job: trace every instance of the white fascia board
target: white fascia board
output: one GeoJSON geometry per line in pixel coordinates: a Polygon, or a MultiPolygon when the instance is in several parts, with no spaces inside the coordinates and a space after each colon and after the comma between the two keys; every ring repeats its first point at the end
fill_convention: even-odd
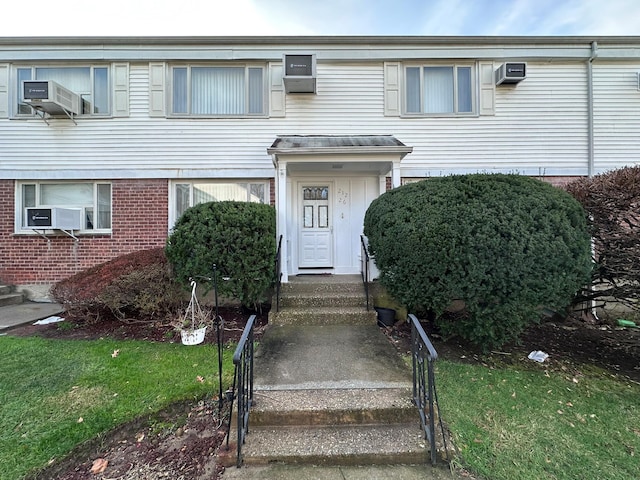
{"type": "MultiPolygon", "coordinates": [[[[283,52],[310,51],[309,47],[292,49],[285,46],[257,48],[242,50],[218,49],[214,46],[199,49],[165,48],[153,48],[147,49],[133,46],[128,48],[108,48],[100,49],[63,47],[53,48],[24,49],[5,51],[0,50],[0,57],[4,61],[16,62],[49,61],[187,61],[280,61],[283,52]]],[[[373,49],[349,46],[333,48],[317,48],[313,50],[318,61],[368,61],[442,59],[489,59],[493,60],[508,59],[588,59],[592,51],[589,46],[583,45],[575,48],[522,47],[503,46],[485,47],[481,46],[461,47],[416,48],[406,47],[396,48],[380,47],[373,49]]],[[[604,56],[605,52],[602,48],[599,52],[604,56]]],[[[632,58],[633,54],[628,52],[628,58],[632,58]]]]}
{"type": "Polygon", "coordinates": [[[125,179],[168,179],[172,180],[179,179],[215,179],[219,178],[226,179],[262,179],[275,177],[275,168],[266,168],[264,169],[160,169],[128,170],[124,169],[112,170],[105,169],[99,170],[70,169],[66,170],[0,170],[0,179],[19,180],[70,180],[83,179],[102,180],[125,179]]]}

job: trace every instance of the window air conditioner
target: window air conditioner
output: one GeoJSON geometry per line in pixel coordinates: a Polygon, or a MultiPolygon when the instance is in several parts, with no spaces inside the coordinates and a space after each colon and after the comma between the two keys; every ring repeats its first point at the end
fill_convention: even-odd
{"type": "Polygon", "coordinates": [[[23,82],[23,97],[25,102],[33,108],[40,111],[45,112],[53,116],[60,115],[80,114],[81,99],[79,95],[69,90],[52,80],[31,80],[23,82]]]}
{"type": "Polygon", "coordinates": [[[496,71],[496,85],[507,84],[516,84],[526,78],[526,63],[519,62],[517,63],[510,63],[508,62],[501,65],[496,71]]]}
{"type": "Polygon", "coordinates": [[[81,225],[82,209],[75,209],[54,207],[52,208],[26,208],[27,227],[34,229],[48,229],[71,230],[81,230],[81,225]]]}
{"type": "Polygon", "coordinates": [[[286,93],[316,93],[316,57],[312,54],[285,54],[283,59],[284,67],[284,81],[286,93]]]}

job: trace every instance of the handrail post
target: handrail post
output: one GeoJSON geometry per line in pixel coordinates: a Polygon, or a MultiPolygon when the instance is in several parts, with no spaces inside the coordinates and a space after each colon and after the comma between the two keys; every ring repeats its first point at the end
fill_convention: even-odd
{"type": "MultiPolygon", "coordinates": [[[[245,441],[245,437],[249,430],[249,414],[251,406],[253,402],[254,384],[253,374],[254,372],[254,327],[256,315],[251,315],[246,325],[233,357],[233,361],[235,368],[234,385],[237,381],[238,414],[237,412],[237,467],[242,466],[242,447],[245,441]]],[[[233,403],[230,410],[233,411],[233,403]]],[[[235,394],[235,384],[234,389],[235,394]]]]}
{"type": "Polygon", "coordinates": [[[277,250],[276,254],[275,269],[275,276],[276,298],[276,307],[275,311],[278,312],[279,310],[280,293],[281,287],[282,270],[281,249],[283,236],[281,234],[279,237],[277,250]]]}
{"type": "Polygon", "coordinates": [[[361,274],[365,290],[366,300],[366,308],[369,312],[369,269],[370,259],[367,248],[365,242],[365,236],[360,234],[361,252],[361,274]]]}
{"type": "MultiPolygon", "coordinates": [[[[413,400],[418,409],[425,437],[430,443],[431,462],[435,466],[437,459],[437,451],[435,437],[435,408],[439,408],[437,401],[434,364],[437,359],[437,353],[417,318],[413,314],[409,314],[408,320],[411,324],[411,338],[413,381],[413,400]]],[[[441,417],[438,411],[445,451],[446,453],[446,439],[441,417]]]]}

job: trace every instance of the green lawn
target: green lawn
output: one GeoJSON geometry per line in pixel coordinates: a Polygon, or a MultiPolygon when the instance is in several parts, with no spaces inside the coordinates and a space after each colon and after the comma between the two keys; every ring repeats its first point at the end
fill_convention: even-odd
{"type": "MultiPolygon", "coordinates": [[[[188,347],[182,345],[105,339],[93,341],[67,341],[3,336],[0,340],[0,480],[17,480],[34,469],[43,468],[50,460],[61,458],[77,445],[134,418],[155,412],[179,400],[202,398],[207,395],[217,395],[217,351],[212,345],[188,347]]],[[[225,351],[225,384],[230,384],[233,370],[231,359],[233,352],[228,347],[225,351]]]]}
{"type": "MultiPolygon", "coordinates": [[[[527,361],[513,365],[494,361],[485,365],[470,365],[439,359],[437,363],[437,383],[442,414],[451,429],[464,466],[488,480],[575,480],[626,480],[640,477],[640,384],[594,369],[580,369],[555,362],[540,365],[527,361]]],[[[216,349],[210,345],[191,347],[174,344],[111,340],[67,341],[4,336],[0,341],[0,480],[16,480],[66,454],[75,446],[132,419],[155,412],[176,401],[214,395],[218,392],[216,349]]],[[[225,387],[231,383],[231,346],[225,349],[225,387]]]]}
{"type": "Polygon", "coordinates": [[[571,367],[553,362],[549,365],[528,363],[509,365],[498,362],[488,365],[474,365],[438,360],[436,376],[442,413],[452,431],[464,465],[488,480],[543,480],[547,479],[586,480],[628,480],[640,477],[640,384],[595,369],[571,367]]]}

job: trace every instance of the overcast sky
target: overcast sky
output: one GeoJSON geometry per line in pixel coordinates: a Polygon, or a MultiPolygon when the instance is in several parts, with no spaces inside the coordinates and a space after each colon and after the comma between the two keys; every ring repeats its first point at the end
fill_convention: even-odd
{"type": "Polygon", "coordinates": [[[203,36],[251,35],[572,35],[640,35],[640,0],[27,0],[4,2],[0,36],[203,36]]]}

